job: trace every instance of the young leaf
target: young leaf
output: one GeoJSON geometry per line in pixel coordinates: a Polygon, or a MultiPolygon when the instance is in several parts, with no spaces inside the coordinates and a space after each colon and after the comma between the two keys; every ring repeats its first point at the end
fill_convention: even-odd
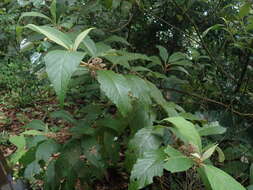
{"type": "Polygon", "coordinates": [[[129,96],[130,88],[126,79],[123,75],[117,74],[112,71],[109,71],[101,70],[96,72],[98,76],[97,79],[101,86],[101,90],[105,92],[106,96],[119,108],[119,110],[123,116],[127,116],[126,115],[132,108],[131,101],[129,96]]]}
{"type": "Polygon", "coordinates": [[[75,52],[78,48],[80,44],[89,33],[90,31],[94,29],[95,28],[90,28],[86,30],[81,33],[76,37],[75,42],[73,48],[73,49],[75,52]]]}
{"type": "Polygon", "coordinates": [[[159,52],[160,56],[164,62],[164,63],[168,63],[167,62],[169,56],[167,50],[162,46],[158,45],[156,46],[159,50],[159,52]]]}
{"type": "Polygon", "coordinates": [[[20,22],[21,19],[25,17],[38,17],[46,19],[50,21],[51,22],[53,21],[47,16],[41,13],[37,12],[25,12],[23,13],[22,13],[20,17],[18,22],[20,22]]]}
{"type": "Polygon", "coordinates": [[[218,145],[216,145],[218,144],[214,145],[204,152],[201,158],[202,158],[203,161],[209,158],[210,156],[211,158],[211,156],[214,152],[216,149],[218,145]]]}
{"type": "Polygon", "coordinates": [[[174,125],[176,130],[173,130],[173,132],[176,132],[179,137],[180,138],[184,141],[190,144],[195,145],[199,152],[200,152],[201,148],[202,148],[201,139],[198,132],[195,127],[192,123],[186,120],[182,117],[171,117],[163,120],[170,122],[174,125]]]}
{"type": "Polygon", "coordinates": [[[48,26],[38,26],[31,24],[29,24],[26,26],[25,27],[35,31],[44,35],[48,38],[56,43],[61,46],[64,47],[69,50],[72,48],[73,44],[73,43],[69,37],[67,35],[56,29],[48,26]]]}
{"type": "Polygon", "coordinates": [[[50,52],[45,56],[45,58],[46,70],[50,80],[52,83],[61,103],[63,104],[68,85],[72,75],[76,70],[78,66],[83,58],[85,54],[80,52],[72,52],[61,50],[55,50],[50,52]]]}
{"type": "Polygon", "coordinates": [[[220,147],[218,147],[217,145],[216,150],[218,153],[218,161],[220,162],[224,162],[225,160],[225,156],[223,152],[220,147]]]}
{"type": "Polygon", "coordinates": [[[192,167],[194,163],[194,161],[192,159],[185,156],[174,156],[176,157],[171,157],[167,158],[165,163],[164,166],[165,169],[173,173],[185,171],[192,167]]]}
{"type": "Polygon", "coordinates": [[[204,165],[199,169],[202,170],[204,172],[207,179],[212,189],[213,190],[223,190],[227,189],[232,190],[246,190],[244,187],[229,175],[223,171],[213,166],[209,165],[204,165]]]}
{"type": "Polygon", "coordinates": [[[133,181],[137,180],[138,185],[138,189],[140,189],[152,183],[153,183],[153,177],[158,176],[162,176],[163,172],[165,155],[162,149],[158,149],[158,150],[149,151],[144,153],[144,157],[137,160],[137,161],[132,170],[130,180],[133,181]]]}

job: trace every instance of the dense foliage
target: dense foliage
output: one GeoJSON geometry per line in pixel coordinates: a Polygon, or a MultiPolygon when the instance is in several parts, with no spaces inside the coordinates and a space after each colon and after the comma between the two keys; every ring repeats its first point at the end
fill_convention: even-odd
{"type": "Polygon", "coordinates": [[[16,151],[8,158],[15,171],[15,177],[24,179],[33,187],[47,190],[66,189],[95,189],[97,184],[104,181],[113,189],[123,189],[136,190],[140,189],[207,190],[253,190],[252,120],[253,116],[253,61],[252,53],[253,11],[252,2],[243,0],[71,0],[5,0],[0,2],[0,89],[1,106],[27,108],[56,97],[59,106],[48,109],[43,117],[37,118],[29,122],[25,121],[18,134],[1,135],[0,144],[7,146],[15,145],[16,151]],[[127,181],[127,187],[116,185],[122,181],[127,181]]]}

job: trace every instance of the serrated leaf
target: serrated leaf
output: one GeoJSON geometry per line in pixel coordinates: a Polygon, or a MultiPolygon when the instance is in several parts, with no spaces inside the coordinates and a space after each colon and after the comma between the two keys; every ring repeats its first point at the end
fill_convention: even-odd
{"type": "Polygon", "coordinates": [[[229,175],[223,171],[213,166],[209,165],[205,165],[200,168],[203,169],[212,189],[213,190],[223,190],[227,189],[232,190],[246,190],[244,187],[229,175]]]}
{"type": "Polygon", "coordinates": [[[56,29],[48,26],[38,26],[31,24],[29,24],[25,26],[25,27],[35,31],[44,35],[48,38],[56,43],[61,46],[64,47],[69,50],[72,48],[73,44],[73,43],[69,37],[67,35],[56,29]]]}
{"type": "Polygon", "coordinates": [[[52,83],[61,103],[63,104],[67,89],[70,80],[72,75],[76,70],[78,66],[82,60],[85,54],[80,52],[73,52],[61,50],[53,50],[55,51],[51,51],[45,56],[46,70],[50,80],[52,83]]]}
{"type": "Polygon", "coordinates": [[[52,154],[57,152],[59,148],[59,145],[55,142],[52,140],[48,140],[42,143],[37,147],[36,154],[36,160],[42,160],[46,162],[48,162],[49,158],[53,155],[52,154]]]}
{"type": "Polygon", "coordinates": [[[164,166],[165,169],[173,173],[185,171],[192,167],[194,163],[194,161],[192,159],[185,156],[175,156],[167,158],[165,163],[164,166]]]}
{"type": "Polygon", "coordinates": [[[112,102],[118,107],[120,112],[124,116],[131,111],[132,107],[131,102],[129,95],[130,90],[131,90],[126,79],[123,75],[114,73],[113,71],[109,71],[101,70],[96,72],[98,76],[97,78],[100,85],[101,89],[112,102]]]}
{"type": "Polygon", "coordinates": [[[158,176],[162,176],[163,174],[163,168],[164,163],[165,155],[162,149],[157,149],[159,150],[156,150],[145,152],[143,158],[138,159],[132,170],[130,180],[133,181],[137,180],[138,185],[138,189],[140,189],[152,183],[153,183],[153,177],[158,176]]]}
{"type": "Polygon", "coordinates": [[[38,17],[46,19],[50,21],[51,22],[53,21],[47,16],[41,13],[37,12],[25,12],[23,13],[22,13],[20,17],[18,22],[20,22],[21,19],[25,17],[38,17]]]}
{"type": "Polygon", "coordinates": [[[165,48],[162,46],[158,45],[156,46],[159,50],[159,54],[160,56],[164,62],[164,63],[168,63],[167,62],[169,56],[167,51],[166,48],[165,48]]]}
{"type": "Polygon", "coordinates": [[[176,130],[174,130],[172,131],[178,133],[175,135],[179,135],[179,138],[184,141],[195,146],[198,150],[200,152],[202,148],[201,139],[199,134],[197,130],[194,125],[190,122],[186,120],[182,117],[171,117],[163,120],[166,121],[167,121],[173,124],[174,125],[176,130]]]}
{"type": "Polygon", "coordinates": [[[85,38],[89,33],[90,31],[94,29],[95,28],[90,28],[80,33],[76,38],[74,44],[73,49],[75,52],[78,48],[80,44],[85,38]]]}

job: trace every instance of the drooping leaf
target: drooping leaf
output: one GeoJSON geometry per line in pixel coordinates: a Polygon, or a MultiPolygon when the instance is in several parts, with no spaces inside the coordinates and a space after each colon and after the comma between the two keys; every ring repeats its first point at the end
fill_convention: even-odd
{"type": "Polygon", "coordinates": [[[32,24],[28,24],[27,26],[26,24],[26,28],[28,28],[44,35],[48,38],[56,43],[61,46],[64,47],[69,50],[72,48],[73,44],[73,43],[69,37],[65,34],[58,30],[52,27],[46,26],[37,26],[32,24]]]}
{"type": "Polygon", "coordinates": [[[126,39],[119,36],[114,35],[112,36],[111,36],[105,40],[103,41],[108,43],[115,42],[119,42],[126,45],[130,46],[129,41],[128,43],[126,39]]]}
{"type": "Polygon", "coordinates": [[[95,28],[90,28],[80,33],[76,38],[74,44],[73,49],[75,52],[78,48],[80,44],[85,38],[89,33],[90,31],[94,29],[95,28]]]}
{"type": "Polygon", "coordinates": [[[167,158],[165,163],[164,166],[165,169],[173,173],[185,171],[192,167],[194,163],[194,162],[191,158],[184,156],[174,156],[167,158]]]}
{"type": "Polygon", "coordinates": [[[153,183],[153,177],[158,176],[162,176],[163,172],[165,155],[162,149],[157,149],[159,150],[156,150],[145,152],[143,158],[138,159],[132,170],[130,180],[133,181],[137,180],[138,185],[138,189],[140,189],[152,183],[153,183]]]}
{"type": "Polygon", "coordinates": [[[218,153],[218,161],[220,162],[224,162],[225,160],[225,156],[223,152],[220,147],[218,147],[217,145],[216,150],[218,153]]]}
{"type": "Polygon", "coordinates": [[[175,63],[179,62],[183,60],[186,60],[186,55],[180,52],[175,52],[177,53],[173,53],[169,58],[169,62],[171,63],[175,63]]]}
{"type": "Polygon", "coordinates": [[[37,12],[26,12],[22,13],[19,19],[19,23],[21,19],[25,17],[38,17],[46,19],[50,21],[51,22],[53,21],[47,16],[41,13],[37,12]]]}
{"type": "Polygon", "coordinates": [[[232,190],[246,190],[244,187],[233,178],[229,175],[223,171],[213,166],[209,165],[204,165],[199,169],[202,169],[204,172],[212,189],[213,190],[223,190],[227,189],[232,190]]]}
{"type": "Polygon", "coordinates": [[[96,72],[98,76],[97,79],[101,86],[101,89],[106,95],[119,109],[119,110],[123,116],[127,116],[126,115],[132,108],[131,101],[129,95],[130,90],[131,90],[126,79],[123,75],[114,73],[113,71],[109,71],[101,70],[96,72]]]}
{"type": "Polygon", "coordinates": [[[51,51],[45,56],[46,70],[50,80],[52,83],[61,103],[63,103],[69,82],[73,73],[75,72],[78,66],[83,58],[85,54],[80,52],[72,52],[61,50],[53,50],[55,51],[51,51]]]}
{"type": "Polygon", "coordinates": [[[171,117],[169,118],[163,119],[173,124],[175,126],[175,130],[172,131],[178,133],[175,135],[179,135],[179,139],[180,138],[184,141],[195,146],[199,152],[202,148],[201,139],[199,134],[197,130],[194,125],[190,122],[186,120],[182,117],[171,117]]]}

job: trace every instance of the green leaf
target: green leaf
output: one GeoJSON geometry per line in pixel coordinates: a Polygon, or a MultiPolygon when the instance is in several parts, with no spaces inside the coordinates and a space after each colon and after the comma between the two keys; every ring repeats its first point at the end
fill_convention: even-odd
{"type": "Polygon", "coordinates": [[[246,190],[244,187],[229,175],[223,171],[213,166],[209,165],[204,165],[200,168],[203,169],[206,176],[212,188],[212,190],[223,190],[227,189],[232,190],[246,190]]]}
{"type": "Polygon", "coordinates": [[[94,29],[95,28],[90,28],[80,33],[76,38],[74,44],[73,49],[75,52],[78,48],[80,44],[85,38],[89,33],[90,31],[94,29]]]}
{"type": "Polygon", "coordinates": [[[202,148],[201,139],[199,134],[197,130],[194,125],[190,122],[186,120],[182,117],[171,117],[163,120],[171,123],[175,126],[175,130],[172,131],[177,133],[175,134],[180,136],[178,137],[180,138],[184,141],[190,144],[195,145],[195,148],[197,148],[199,152],[200,152],[202,148]]]}
{"type": "Polygon", "coordinates": [[[203,161],[211,157],[214,152],[216,149],[218,145],[217,143],[216,145],[214,145],[204,152],[201,158],[202,158],[203,161]]]}
{"type": "Polygon", "coordinates": [[[56,8],[56,3],[57,5],[56,0],[53,0],[50,6],[50,12],[53,18],[55,24],[57,21],[57,16],[56,11],[57,13],[56,8]]]}
{"type": "Polygon", "coordinates": [[[251,164],[250,167],[250,184],[252,184],[253,186],[253,164],[251,164]]]}
{"type": "Polygon", "coordinates": [[[131,90],[126,79],[123,75],[114,73],[113,71],[109,71],[101,70],[96,72],[98,76],[97,79],[101,86],[101,89],[106,95],[119,109],[119,110],[123,116],[126,116],[132,108],[131,101],[129,95],[130,90],[131,90]]]}
{"type": "Polygon", "coordinates": [[[30,130],[26,131],[20,134],[25,135],[29,135],[36,136],[41,135],[45,135],[45,133],[37,130],[30,130]]]}
{"type": "Polygon", "coordinates": [[[169,58],[169,62],[172,63],[174,63],[179,62],[183,60],[186,60],[186,55],[180,52],[175,52],[177,53],[173,53],[169,58]]]}
{"type": "Polygon", "coordinates": [[[218,153],[218,161],[220,162],[224,162],[225,160],[225,156],[223,152],[220,147],[218,147],[217,145],[216,150],[218,153]]]}
{"type": "Polygon", "coordinates": [[[251,185],[247,187],[247,190],[253,190],[253,185],[251,185]]]}
{"type": "Polygon", "coordinates": [[[138,189],[140,189],[152,183],[153,183],[153,177],[158,176],[162,176],[163,174],[164,163],[165,155],[162,149],[158,149],[158,150],[149,151],[144,153],[144,157],[137,160],[137,161],[132,170],[130,180],[133,181],[137,180],[138,185],[138,189]]]}
{"type": "Polygon", "coordinates": [[[23,127],[27,128],[30,128],[31,129],[45,131],[47,128],[45,124],[40,120],[32,120],[32,121],[23,127]]]}
{"type": "Polygon", "coordinates": [[[95,57],[97,53],[97,50],[96,45],[92,39],[88,36],[86,36],[83,41],[83,45],[84,44],[86,48],[88,53],[89,53],[90,56],[95,57]]]}
{"type": "Polygon", "coordinates": [[[35,31],[44,35],[48,38],[56,43],[61,46],[64,47],[69,50],[72,48],[73,44],[73,43],[69,37],[67,35],[56,29],[48,26],[38,26],[31,24],[29,24],[25,26],[25,27],[35,31]]]}
{"type": "Polygon", "coordinates": [[[51,22],[53,21],[47,16],[41,13],[37,12],[25,12],[23,13],[22,13],[20,17],[18,22],[20,22],[21,19],[25,17],[38,17],[46,19],[50,21],[51,22]]]}
{"type": "Polygon", "coordinates": [[[215,135],[222,134],[226,132],[226,128],[225,128],[221,126],[220,126],[218,122],[213,122],[209,124],[208,124],[203,127],[199,128],[198,131],[200,135],[200,136],[204,136],[215,135]]]}
{"type": "Polygon", "coordinates": [[[80,52],[72,52],[61,50],[53,50],[55,51],[51,51],[45,56],[46,70],[50,80],[52,83],[61,103],[63,104],[67,89],[70,80],[72,75],[76,70],[78,66],[82,60],[85,54],[80,52]]]}
{"type": "Polygon", "coordinates": [[[39,174],[40,172],[40,165],[36,162],[38,161],[33,161],[33,162],[29,164],[26,168],[24,173],[24,177],[30,180],[34,180],[34,175],[39,174]]]}
{"type": "Polygon", "coordinates": [[[126,75],[125,78],[126,78],[131,89],[131,93],[132,97],[137,98],[137,101],[140,102],[144,103],[146,105],[151,105],[152,102],[149,94],[150,94],[149,86],[147,84],[144,80],[135,75],[126,75]]]}
{"type": "Polygon", "coordinates": [[[49,158],[53,155],[52,154],[57,152],[59,148],[59,145],[55,142],[52,140],[48,140],[42,143],[37,147],[36,154],[36,159],[37,161],[42,160],[46,162],[48,162],[49,158]]]}
{"type": "Polygon", "coordinates": [[[146,152],[150,150],[155,150],[159,148],[162,142],[162,138],[154,134],[154,127],[148,127],[140,129],[135,135],[134,138],[130,141],[129,145],[131,148],[136,150],[137,156],[141,157],[142,155],[143,157],[144,152],[146,152]]]}
{"type": "Polygon", "coordinates": [[[58,110],[60,111],[56,111],[50,114],[50,117],[59,119],[63,119],[67,121],[72,124],[76,124],[77,121],[76,121],[70,113],[64,110],[58,110]]]}
{"type": "Polygon", "coordinates": [[[239,12],[239,16],[241,19],[249,14],[251,8],[251,4],[253,3],[249,3],[248,2],[244,3],[244,5],[240,8],[239,12]]]}
{"type": "Polygon", "coordinates": [[[9,139],[10,142],[16,146],[17,146],[18,149],[21,149],[25,147],[26,143],[24,135],[19,135],[21,136],[11,136],[9,139]]]}
{"type": "Polygon", "coordinates": [[[167,145],[167,146],[164,150],[165,153],[169,156],[174,157],[183,156],[183,154],[181,152],[174,148],[169,145],[167,145]]]}
{"type": "Polygon", "coordinates": [[[175,156],[167,158],[165,163],[164,166],[165,169],[173,173],[185,171],[192,167],[194,163],[194,161],[192,159],[185,156],[176,156],[174,157],[175,156]]]}
{"type": "Polygon", "coordinates": [[[105,40],[103,41],[108,43],[115,42],[119,42],[128,46],[132,45],[128,43],[130,42],[126,42],[128,41],[126,39],[116,35],[113,35],[111,36],[105,40]]]}
{"type": "Polygon", "coordinates": [[[168,63],[167,62],[169,56],[167,51],[166,48],[162,47],[164,46],[157,45],[156,47],[160,50],[159,51],[160,56],[164,62],[164,63],[168,63]]]}

